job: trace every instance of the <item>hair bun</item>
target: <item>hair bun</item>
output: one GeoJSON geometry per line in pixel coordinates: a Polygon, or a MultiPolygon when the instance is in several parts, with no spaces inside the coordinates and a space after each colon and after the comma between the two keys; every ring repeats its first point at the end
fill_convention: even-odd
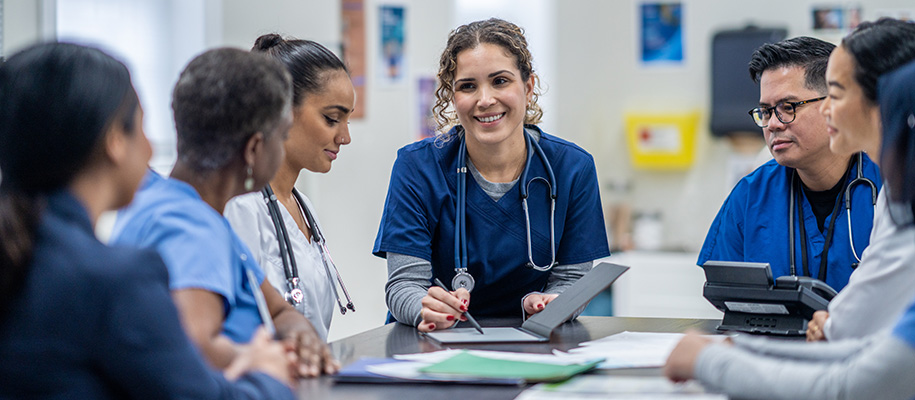
{"type": "Polygon", "coordinates": [[[265,51],[273,47],[278,45],[284,41],[284,40],[280,35],[275,33],[267,34],[258,37],[256,40],[252,50],[261,51],[265,51]]]}

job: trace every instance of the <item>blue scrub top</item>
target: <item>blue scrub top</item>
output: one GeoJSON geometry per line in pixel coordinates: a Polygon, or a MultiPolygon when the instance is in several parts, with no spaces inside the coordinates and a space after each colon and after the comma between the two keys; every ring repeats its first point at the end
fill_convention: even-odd
{"type": "MultiPolygon", "coordinates": [[[[430,138],[400,148],[393,170],[383,214],[373,251],[376,256],[385,257],[387,252],[400,253],[431,261],[434,277],[450,284],[455,274],[454,237],[458,151],[461,137],[457,136],[457,127],[448,132],[452,139],[446,142],[430,138]]],[[[521,298],[525,295],[544,288],[551,272],[539,272],[525,266],[528,261],[525,219],[521,203],[519,182],[498,201],[493,201],[471,176],[466,181],[466,224],[468,271],[476,281],[473,293],[475,316],[518,316],[521,298]]],[[[587,262],[610,255],[603,217],[595,168],[592,156],[576,145],[540,131],[540,144],[555,173],[558,192],[555,214],[556,258],[561,265],[587,262]]],[[[547,186],[538,180],[530,185],[528,203],[530,211],[534,260],[539,266],[550,263],[550,201],[547,186]]],[[[542,160],[535,154],[532,158],[528,179],[547,177],[542,160]]],[[[535,125],[526,128],[540,130],[535,125]]]]}
{"type": "MultiPolygon", "coordinates": [[[[774,278],[789,274],[788,218],[791,177],[795,170],[779,165],[773,159],[739,181],[713,221],[700,253],[697,264],[701,265],[710,260],[721,261],[769,262],[774,278]]],[[[846,286],[856,260],[850,248],[847,215],[844,205],[844,191],[828,254],[826,283],[838,291],[846,286]]],[[[859,184],[851,191],[852,202],[851,215],[854,244],[859,258],[869,242],[874,213],[870,185],[859,184]]],[[[819,230],[815,216],[805,194],[800,192],[805,228],[807,236],[808,268],[814,278],[819,276],[820,261],[832,215],[826,218],[823,231],[819,230]]],[[[863,175],[873,181],[879,189],[882,183],[878,167],[865,155],[863,159],[863,175]]],[[[799,227],[795,216],[795,265],[798,276],[803,274],[799,227]]],[[[856,165],[848,178],[849,183],[855,177],[856,165]]]]}
{"type": "Polygon", "coordinates": [[[166,179],[154,172],[149,171],[132,203],[118,213],[111,240],[113,244],[156,249],[165,262],[169,272],[169,285],[171,290],[188,289],[203,289],[217,294],[223,297],[225,317],[222,333],[237,343],[248,343],[257,327],[263,323],[259,313],[253,293],[246,276],[246,270],[253,270],[259,285],[264,280],[264,274],[247,247],[234,232],[225,218],[202,200],[194,188],[186,183],[175,179],[166,179]]]}

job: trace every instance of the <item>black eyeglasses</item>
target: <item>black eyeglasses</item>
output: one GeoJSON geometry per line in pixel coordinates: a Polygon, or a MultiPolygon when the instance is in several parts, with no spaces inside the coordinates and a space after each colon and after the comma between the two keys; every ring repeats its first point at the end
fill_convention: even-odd
{"type": "Polygon", "coordinates": [[[770,107],[759,107],[751,110],[747,113],[753,117],[754,121],[759,127],[763,128],[767,127],[773,113],[773,111],[779,121],[784,124],[788,124],[794,121],[796,117],[796,110],[799,106],[823,100],[826,96],[795,102],[782,102],[770,107]]]}

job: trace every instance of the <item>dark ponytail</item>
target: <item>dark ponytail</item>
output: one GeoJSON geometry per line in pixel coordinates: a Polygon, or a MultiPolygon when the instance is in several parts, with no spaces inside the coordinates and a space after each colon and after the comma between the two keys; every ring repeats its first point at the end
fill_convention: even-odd
{"type": "Polygon", "coordinates": [[[346,66],[335,54],[320,44],[311,40],[285,39],[276,33],[259,36],[255,42],[252,51],[265,53],[281,62],[292,76],[294,89],[293,98],[293,106],[297,107],[301,105],[308,94],[319,92],[323,89],[325,82],[322,78],[321,74],[326,71],[340,70],[348,73],[346,66]]]}
{"type": "Polygon", "coordinates": [[[32,46],[10,57],[0,67],[0,316],[4,315],[10,303],[18,294],[29,271],[37,230],[47,194],[65,187],[91,160],[102,152],[103,137],[113,122],[122,123],[132,132],[137,105],[136,94],[131,84],[129,73],[124,65],[101,51],[72,44],[51,43],[32,46]]]}

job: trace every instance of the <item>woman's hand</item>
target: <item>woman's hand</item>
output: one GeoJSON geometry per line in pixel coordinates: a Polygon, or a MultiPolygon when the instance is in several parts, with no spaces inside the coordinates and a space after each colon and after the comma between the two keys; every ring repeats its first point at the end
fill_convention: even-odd
{"type": "Polygon", "coordinates": [[[825,323],[829,316],[829,312],[821,310],[822,311],[817,311],[813,314],[813,318],[808,323],[806,333],[806,338],[808,342],[817,341],[826,341],[825,335],[823,330],[825,323]]]}
{"type": "Polygon", "coordinates": [[[422,332],[428,332],[440,329],[449,328],[459,321],[467,321],[463,314],[469,308],[470,294],[465,288],[460,288],[455,291],[449,292],[442,288],[437,286],[433,286],[428,289],[427,295],[422,300],[421,323],[416,327],[422,332]]]}
{"type": "Polygon", "coordinates": [[[523,309],[527,316],[529,316],[540,312],[553,300],[558,297],[558,294],[552,294],[532,293],[524,297],[522,304],[523,309]]]}
{"type": "Polygon", "coordinates": [[[314,377],[323,374],[335,374],[340,368],[340,364],[333,356],[327,344],[323,342],[319,336],[311,328],[311,332],[301,330],[292,333],[283,340],[285,344],[294,351],[297,360],[296,365],[296,372],[299,377],[314,377]]]}
{"type": "Polygon", "coordinates": [[[675,382],[683,382],[693,378],[695,365],[697,359],[702,350],[711,343],[711,339],[703,336],[697,332],[689,330],[686,334],[671,352],[665,365],[663,368],[663,372],[666,377],[675,382]]]}
{"type": "Polygon", "coordinates": [[[264,327],[260,327],[255,333],[250,342],[246,345],[237,346],[238,352],[236,356],[224,371],[224,376],[229,380],[234,380],[247,373],[253,371],[262,372],[293,388],[296,362],[297,357],[290,347],[281,342],[272,340],[271,336],[264,327]]]}

